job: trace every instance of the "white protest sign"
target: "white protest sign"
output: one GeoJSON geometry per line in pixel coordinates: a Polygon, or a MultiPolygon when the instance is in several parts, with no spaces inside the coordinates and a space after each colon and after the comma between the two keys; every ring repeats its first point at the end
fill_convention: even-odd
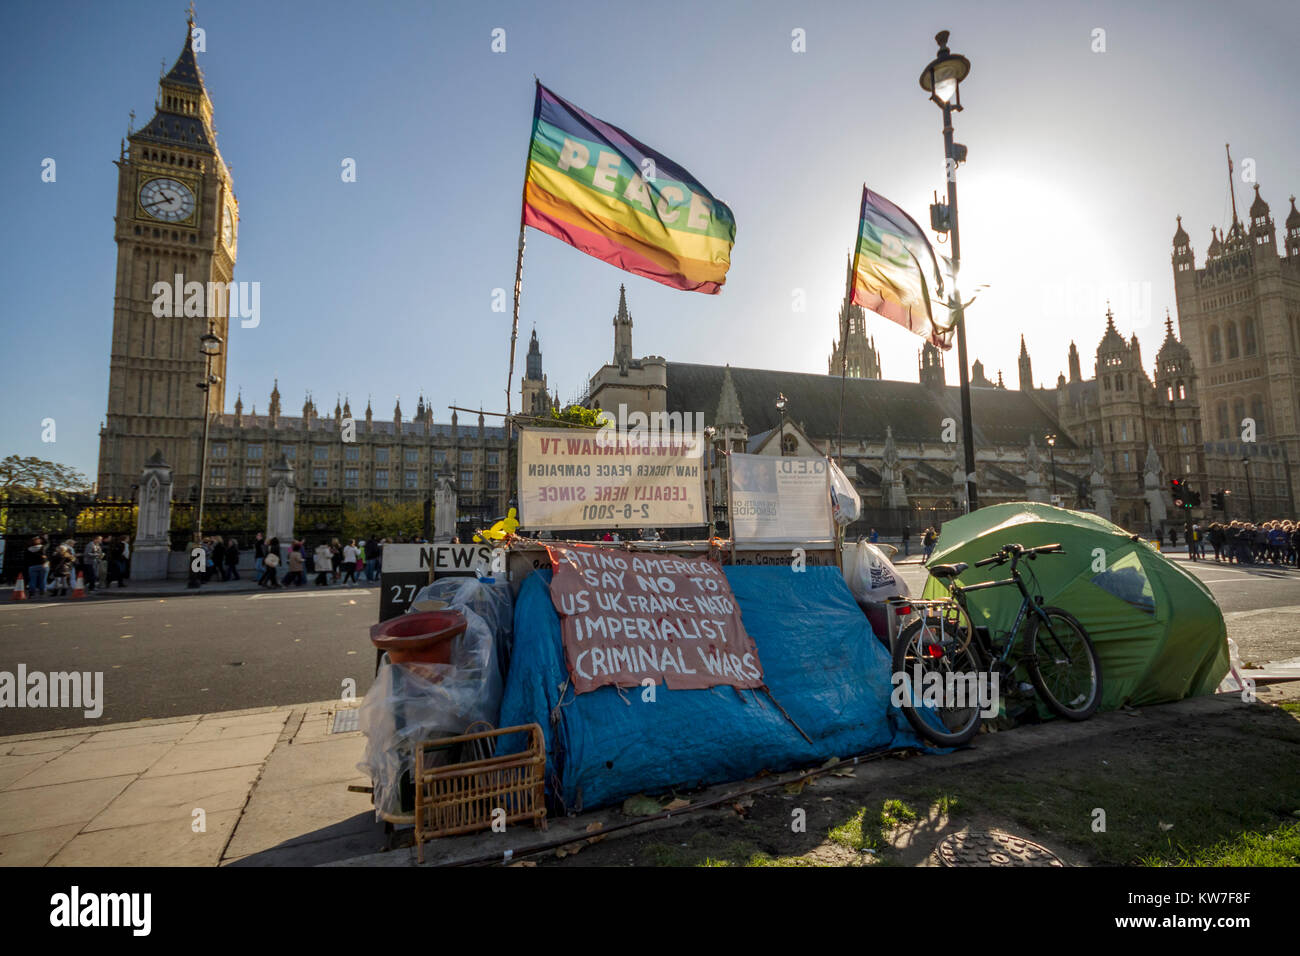
{"type": "Polygon", "coordinates": [[[562,429],[522,429],[519,438],[519,522],[529,530],[542,529],[680,527],[706,525],[702,461],[699,450],[690,443],[655,437],[606,439],[597,432],[562,429]]]}
{"type": "Polygon", "coordinates": [[[753,543],[834,541],[835,537],[831,512],[829,462],[822,458],[778,457],[761,455],[731,454],[730,459],[730,506],[731,528],[737,548],[753,543]]]}

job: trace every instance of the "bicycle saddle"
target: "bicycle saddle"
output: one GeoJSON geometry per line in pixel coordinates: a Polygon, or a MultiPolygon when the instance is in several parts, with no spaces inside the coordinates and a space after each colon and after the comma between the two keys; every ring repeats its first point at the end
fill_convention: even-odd
{"type": "Polygon", "coordinates": [[[960,562],[955,564],[936,565],[929,568],[930,574],[937,578],[949,578],[958,576],[970,566],[966,563],[960,562]]]}

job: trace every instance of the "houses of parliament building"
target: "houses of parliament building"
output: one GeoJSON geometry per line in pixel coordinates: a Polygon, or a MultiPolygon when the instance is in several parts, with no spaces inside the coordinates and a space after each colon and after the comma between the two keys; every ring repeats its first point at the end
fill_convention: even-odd
{"type": "MultiPolygon", "coordinates": [[[[128,496],[155,450],[172,467],[176,499],[197,495],[205,417],[209,423],[207,490],[213,500],[256,500],[264,495],[273,465],[292,468],[301,497],[360,503],[373,500],[424,500],[444,475],[457,487],[463,512],[504,513],[513,484],[505,430],[478,420],[437,422],[422,395],[408,421],[399,404],[379,418],[369,405],[357,416],[341,395],[331,413],[306,397],[299,416],[284,415],[277,382],[262,412],[246,410],[241,394],[227,413],[225,351],[214,356],[209,384],[198,340],[208,329],[227,339],[229,302],[219,300],[212,316],[156,317],[152,288],[175,277],[230,288],[237,256],[239,209],[231,174],[217,146],[212,105],[194,52],[191,21],[179,58],[160,80],[155,115],[121,143],[115,222],[117,264],[107,413],[100,437],[98,491],[105,496],[128,496]]],[[[1086,378],[1074,343],[1054,389],[1035,386],[1029,350],[1022,337],[1016,389],[989,380],[977,360],[971,373],[978,482],[982,503],[1054,496],[1068,507],[1091,507],[1130,529],[1154,523],[1147,475],[1185,478],[1202,496],[1201,520],[1210,519],[1210,491],[1229,490],[1231,517],[1245,517],[1251,500],[1257,519],[1296,515],[1300,478],[1300,216],[1292,196],[1281,243],[1258,185],[1246,221],[1214,231],[1200,266],[1180,218],[1172,242],[1176,305],[1149,375],[1135,334],[1125,339],[1109,310],[1092,378],[1086,378]]],[[[940,423],[960,413],[955,389],[945,386],[941,355],[927,345],[918,358],[918,381],[886,381],[862,309],[849,303],[850,275],[827,375],[684,364],[632,353],[630,311],[622,289],[614,317],[614,358],[586,386],[584,402],[702,413],[732,451],[839,455],[870,509],[952,509],[963,485],[959,447],[939,441],[940,423]],[[773,404],[779,393],[788,398],[791,433],[771,442],[779,420],[773,404]]],[[[532,332],[520,394],[523,415],[545,415],[556,404],[543,373],[540,341],[532,332]]]]}

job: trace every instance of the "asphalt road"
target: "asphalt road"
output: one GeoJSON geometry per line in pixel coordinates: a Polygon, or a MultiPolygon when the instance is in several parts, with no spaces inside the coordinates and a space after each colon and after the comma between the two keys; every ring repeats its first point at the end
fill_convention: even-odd
{"type": "MultiPolygon", "coordinates": [[[[103,598],[49,605],[40,603],[0,605],[0,671],[15,672],[19,661],[30,671],[87,671],[104,673],[104,712],[98,723],[120,722],[341,698],[345,679],[354,680],[357,697],[364,695],[373,677],[375,659],[367,628],[378,620],[378,588],[317,588],[298,591],[185,595],[166,598],[103,598]]],[[[0,709],[0,736],[85,725],[81,710],[0,709]]]]}
{"type": "MultiPolygon", "coordinates": [[[[64,603],[0,604],[0,671],[15,672],[20,661],[30,671],[103,671],[105,709],[100,723],[118,722],[333,699],[342,695],[345,680],[353,679],[357,696],[365,694],[373,675],[374,657],[367,630],[377,619],[379,593],[376,588],[333,588],[295,591],[185,594],[164,598],[104,598],[64,603]]],[[[1219,601],[1242,659],[1248,662],[1280,661],[1300,656],[1300,571],[1219,565],[1212,562],[1186,565],[1206,583],[1219,601]]],[[[85,725],[81,710],[0,709],[0,736],[85,725]]],[[[926,574],[919,566],[906,565],[900,570],[917,594],[926,574]]]]}

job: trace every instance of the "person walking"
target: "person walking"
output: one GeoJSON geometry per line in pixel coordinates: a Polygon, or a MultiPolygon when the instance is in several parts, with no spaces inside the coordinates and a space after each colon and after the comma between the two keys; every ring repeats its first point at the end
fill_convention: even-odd
{"type": "Polygon", "coordinates": [[[904,557],[910,557],[910,528],[905,524],[902,530],[901,541],[904,553],[904,557]]]}
{"type": "Polygon", "coordinates": [[[879,539],[878,533],[876,529],[872,527],[869,532],[868,538],[869,542],[873,544],[877,544],[879,539]]]}
{"type": "Polygon", "coordinates": [[[331,568],[331,552],[329,544],[323,541],[314,550],[314,568],[316,572],[315,586],[328,586],[329,582],[327,577],[331,568]]]}
{"type": "Polygon", "coordinates": [[[280,564],[280,553],[279,542],[277,538],[272,538],[267,544],[267,550],[263,562],[264,571],[258,583],[272,589],[276,589],[280,587],[278,579],[278,568],[280,564]]]}
{"type": "Polygon", "coordinates": [[[334,538],[330,543],[330,566],[332,570],[332,582],[335,584],[339,583],[340,577],[340,569],[342,562],[342,548],[338,538],[334,538]]]}
{"type": "Polygon", "coordinates": [[[267,552],[266,545],[262,532],[258,532],[255,537],[254,549],[255,557],[255,569],[260,581],[260,577],[264,571],[264,560],[267,552]]]}
{"type": "Polygon", "coordinates": [[[67,596],[69,587],[69,580],[74,560],[74,556],[68,549],[66,545],[58,545],[49,559],[48,570],[50,596],[67,596]]]}
{"type": "Polygon", "coordinates": [[[46,552],[44,541],[40,536],[33,537],[24,557],[24,563],[27,579],[27,590],[31,596],[43,595],[46,589],[49,566],[49,558],[46,552]]]}
{"type": "Polygon", "coordinates": [[[83,566],[87,593],[93,592],[96,588],[98,580],[98,573],[99,563],[102,557],[102,536],[96,534],[85,546],[83,550],[83,566]]]}
{"type": "Polygon", "coordinates": [[[229,580],[229,574],[226,559],[226,547],[224,538],[217,536],[213,541],[210,554],[214,570],[220,577],[223,582],[229,580]]]}
{"type": "Polygon", "coordinates": [[[301,586],[305,584],[304,568],[305,562],[301,542],[294,542],[288,556],[288,571],[283,582],[286,587],[293,586],[301,586]]]}
{"type": "Polygon", "coordinates": [[[342,582],[346,584],[356,584],[356,579],[355,575],[357,558],[357,551],[355,540],[350,540],[341,550],[341,568],[343,573],[342,582]]]}
{"type": "Polygon", "coordinates": [[[226,580],[240,580],[240,576],[238,570],[238,565],[240,554],[239,545],[237,539],[231,538],[226,542],[225,552],[226,580]]]}

